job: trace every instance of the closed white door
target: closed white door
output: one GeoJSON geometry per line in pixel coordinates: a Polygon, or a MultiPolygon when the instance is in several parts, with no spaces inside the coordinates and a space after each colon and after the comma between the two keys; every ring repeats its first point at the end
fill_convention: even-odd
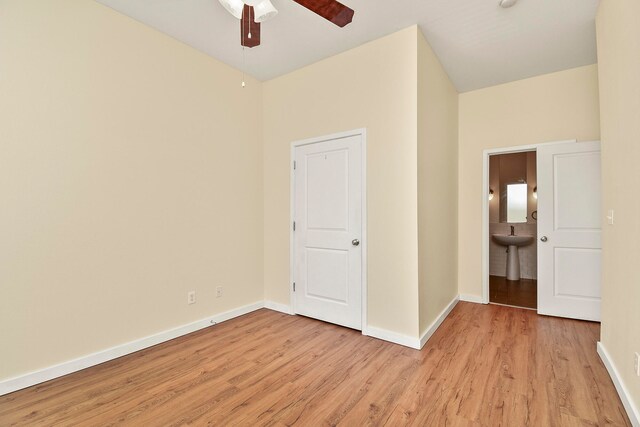
{"type": "Polygon", "coordinates": [[[295,148],[294,192],[294,278],[295,284],[294,303],[295,313],[356,329],[362,329],[362,248],[360,240],[362,236],[362,143],[360,135],[356,135],[299,146],[295,148]]]}
{"type": "Polygon", "coordinates": [[[601,167],[600,143],[596,142],[565,143],[542,146],[537,150],[538,172],[538,313],[548,315],[596,321],[601,319],[601,167]]]}

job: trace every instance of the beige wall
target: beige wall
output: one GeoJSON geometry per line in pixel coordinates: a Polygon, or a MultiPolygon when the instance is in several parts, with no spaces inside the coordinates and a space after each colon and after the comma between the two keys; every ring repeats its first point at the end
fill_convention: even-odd
{"type": "Polygon", "coordinates": [[[527,79],[475,91],[459,94],[459,148],[458,177],[459,181],[458,202],[459,209],[458,248],[458,281],[460,294],[482,297],[482,270],[481,266],[482,246],[482,173],[483,149],[507,147],[570,139],[587,140],[599,140],[599,110],[597,66],[591,65],[527,79]]]}
{"type": "Polygon", "coordinates": [[[418,31],[418,197],[419,275],[419,314],[420,332],[422,335],[457,294],[457,186],[458,95],[452,83],[420,31],[418,31]]]}
{"type": "Polygon", "coordinates": [[[636,0],[601,0],[597,18],[597,29],[600,87],[602,142],[603,210],[615,209],[615,225],[603,225],[603,282],[601,342],[609,354],[636,408],[636,417],[640,417],[640,380],[633,372],[633,352],[640,352],[640,274],[636,264],[640,256],[640,199],[638,191],[640,187],[640,168],[638,164],[640,157],[640,27],[637,22],[640,15],[640,3],[636,0]]]}
{"type": "Polygon", "coordinates": [[[263,299],[262,274],[262,212],[261,87],[251,79],[244,91],[240,87],[240,73],[170,38],[94,2],[75,0],[2,0],[0,18],[0,237],[0,380],[68,360],[263,299]],[[197,290],[197,304],[188,306],[185,297],[189,289],[197,290]],[[215,299],[215,286],[224,285],[224,297],[215,299]]]}
{"type": "Polygon", "coordinates": [[[368,262],[368,325],[413,337],[418,337],[418,300],[417,175],[417,64],[416,45],[418,28],[414,26],[265,83],[264,88],[264,245],[265,298],[280,303],[289,305],[289,222],[290,148],[293,141],[359,128],[367,128],[368,262]]]}

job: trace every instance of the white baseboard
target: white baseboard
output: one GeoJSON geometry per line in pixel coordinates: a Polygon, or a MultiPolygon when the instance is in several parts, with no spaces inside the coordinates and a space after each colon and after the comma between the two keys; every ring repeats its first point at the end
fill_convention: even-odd
{"type": "Polygon", "coordinates": [[[8,379],[0,381],[0,396],[90,367],[170,340],[251,312],[262,308],[266,305],[261,301],[256,303],[248,305],[168,330],[84,356],[56,365],[8,379]]]}
{"type": "Polygon", "coordinates": [[[271,301],[265,301],[264,306],[266,308],[275,311],[281,312],[287,314],[294,314],[291,308],[291,306],[284,304],[278,303],[271,301]]]}
{"type": "Polygon", "coordinates": [[[623,382],[609,354],[601,342],[597,342],[597,351],[607,370],[613,382],[618,393],[632,425],[635,427],[640,427],[640,412],[631,399],[630,395],[623,382]]]}
{"type": "Polygon", "coordinates": [[[421,336],[419,343],[421,348],[422,348],[439,327],[456,305],[459,301],[459,297],[457,295],[438,316],[434,321],[421,336]]]}
{"type": "Polygon", "coordinates": [[[420,339],[411,337],[391,331],[384,329],[374,327],[370,326],[367,326],[366,333],[363,329],[363,335],[369,336],[375,338],[412,348],[420,350],[420,339]]]}
{"type": "MultiPolygon", "coordinates": [[[[0,396],[84,369],[173,339],[262,308],[265,308],[292,315],[291,306],[270,301],[261,301],[232,310],[136,340],[52,366],[15,377],[0,381],[0,396]]],[[[363,329],[363,334],[397,344],[420,350],[455,306],[458,300],[457,296],[441,313],[428,329],[418,338],[408,336],[384,329],[368,326],[363,329]]],[[[460,300],[464,300],[461,295],[460,300]]]]}
{"type": "Polygon", "coordinates": [[[368,326],[361,332],[365,335],[408,347],[419,350],[421,349],[453,309],[459,300],[457,295],[438,316],[435,320],[419,338],[415,338],[408,336],[384,329],[368,326]]]}
{"type": "Polygon", "coordinates": [[[460,301],[473,303],[484,304],[483,298],[475,295],[461,294],[460,293],[459,298],[460,301]]]}

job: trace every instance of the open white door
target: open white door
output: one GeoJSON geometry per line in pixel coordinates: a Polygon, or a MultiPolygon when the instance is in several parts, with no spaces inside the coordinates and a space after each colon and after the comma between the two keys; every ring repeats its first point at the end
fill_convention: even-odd
{"type": "Polygon", "coordinates": [[[295,283],[294,306],[296,313],[360,330],[362,326],[362,248],[360,241],[362,234],[362,134],[312,143],[295,147],[294,198],[294,279],[295,283]]]}
{"type": "Polygon", "coordinates": [[[595,321],[600,321],[601,311],[601,169],[600,142],[563,143],[540,146],[537,151],[538,183],[538,314],[549,315],[595,321]]]}

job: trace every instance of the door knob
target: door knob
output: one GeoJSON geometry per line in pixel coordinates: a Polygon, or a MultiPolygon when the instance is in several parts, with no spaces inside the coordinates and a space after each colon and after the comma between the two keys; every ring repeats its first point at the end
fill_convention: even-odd
{"type": "Polygon", "coordinates": [[[360,242],[358,239],[354,239],[353,241],[352,239],[352,245],[355,246],[359,246],[360,242]]]}
{"type": "Polygon", "coordinates": [[[543,242],[547,242],[548,239],[547,236],[543,236],[539,239],[543,242]]]}

